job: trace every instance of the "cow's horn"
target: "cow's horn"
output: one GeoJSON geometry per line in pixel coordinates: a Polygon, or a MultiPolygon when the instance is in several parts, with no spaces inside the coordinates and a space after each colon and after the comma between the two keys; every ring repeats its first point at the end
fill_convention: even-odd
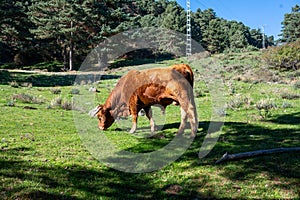
{"type": "Polygon", "coordinates": [[[91,117],[95,117],[98,112],[99,112],[101,108],[102,107],[98,106],[97,107],[93,109],[90,111],[89,110],[89,114],[91,117]]]}

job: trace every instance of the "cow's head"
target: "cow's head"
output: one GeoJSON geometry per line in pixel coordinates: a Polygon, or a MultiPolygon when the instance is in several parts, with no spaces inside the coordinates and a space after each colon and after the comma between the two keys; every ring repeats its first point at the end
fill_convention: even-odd
{"type": "Polygon", "coordinates": [[[95,116],[97,116],[98,120],[98,126],[100,130],[105,130],[111,126],[115,120],[113,116],[111,114],[110,109],[104,108],[106,107],[102,105],[98,105],[97,107],[90,112],[90,115],[95,116]]]}

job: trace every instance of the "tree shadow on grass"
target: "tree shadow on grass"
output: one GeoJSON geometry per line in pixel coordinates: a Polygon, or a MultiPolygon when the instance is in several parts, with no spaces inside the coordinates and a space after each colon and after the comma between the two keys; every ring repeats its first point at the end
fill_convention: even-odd
{"type": "MultiPolygon", "coordinates": [[[[165,198],[184,199],[207,198],[217,198],[217,194],[213,192],[204,194],[198,191],[198,187],[208,187],[210,180],[206,174],[202,174],[189,185],[182,185],[183,191],[176,194],[171,194],[167,192],[171,187],[176,188],[177,178],[165,183],[160,181],[165,173],[170,173],[174,166],[168,166],[157,172],[138,174],[134,174],[126,173],[107,168],[95,160],[92,166],[84,162],[81,164],[58,164],[54,161],[45,161],[41,162],[26,160],[22,156],[33,154],[34,149],[22,147],[2,150],[0,160],[0,178],[1,196],[10,199],[87,199],[105,197],[119,199],[161,199],[165,198]]],[[[256,125],[236,122],[227,122],[223,129],[224,133],[220,137],[218,142],[209,154],[204,158],[200,160],[197,156],[209,126],[209,122],[201,122],[199,125],[200,131],[189,149],[175,162],[179,163],[186,162],[191,165],[177,166],[176,172],[180,171],[192,171],[202,166],[209,167],[217,171],[222,176],[233,183],[237,181],[248,182],[255,179],[260,178],[262,174],[267,174],[264,180],[274,179],[278,184],[273,187],[285,189],[292,187],[295,191],[299,193],[300,165],[299,161],[300,157],[299,153],[293,153],[267,156],[236,161],[215,165],[214,162],[220,158],[225,152],[232,153],[237,153],[262,149],[268,149],[282,147],[287,147],[300,146],[299,136],[300,132],[300,128],[286,129],[288,128],[272,129],[256,125]],[[282,182],[278,181],[283,179],[287,180],[282,182]]],[[[149,144],[139,144],[133,148],[127,149],[129,151],[144,152],[155,147],[166,145],[168,141],[172,139],[171,135],[164,139],[160,139],[152,138],[142,139],[149,144]]],[[[169,129],[178,128],[179,123],[174,123],[165,125],[164,132],[169,129]]],[[[188,182],[190,177],[181,177],[183,183],[188,182]]]]}
{"type": "Polygon", "coordinates": [[[295,112],[297,113],[294,113],[282,115],[275,116],[274,119],[273,119],[269,121],[275,123],[280,124],[285,124],[296,125],[300,125],[300,112],[295,112]]]}
{"type": "MultiPolygon", "coordinates": [[[[300,147],[300,128],[284,128],[272,129],[265,127],[244,123],[226,122],[224,128],[225,133],[220,136],[219,141],[207,157],[201,160],[194,162],[193,166],[203,165],[214,165],[215,161],[221,158],[223,154],[227,152],[230,154],[241,153],[250,151],[263,150],[284,147],[300,147]]],[[[268,174],[269,177],[276,179],[289,179],[289,181],[278,183],[278,187],[289,188],[290,183],[294,185],[299,194],[299,182],[295,181],[300,179],[300,156],[299,152],[291,152],[287,153],[270,155],[235,161],[226,162],[216,166],[223,171],[222,175],[227,178],[233,181],[241,180],[244,181],[255,179],[263,174],[268,174]]],[[[190,157],[197,152],[201,143],[195,141],[190,149],[190,157]]],[[[292,119],[290,123],[294,123],[292,119]]]]}
{"type": "Polygon", "coordinates": [[[82,82],[86,83],[90,82],[92,83],[101,80],[113,79],[117,79],[121,77],[117,75],[104,75],[91,73],[85,74],[67,74],[63,73],[45,74],[38,73],[22,72],[12,72],[4,70],[0,70],[0,84],[5,85],[6,85],[12,82],[16,82],[19,84],[26,83],[30,83],[34,86],[50,87],[57,86],[71,86],[75,84],[81,84],[82,82]]]}
{"type": "MultiPolygon", "coordinates": [[[[20,149],[6,149],[5,156],[0,158],[0,185],[2,198],[7,199],[94,199],[98,199],[102,197],[106,198],[121,199],[160,199],[164,198],[183,199],[191,198],[191,194],[180,194],[176,195],[167,193],[157,182],[156,178],[153,178],[154,173],[134,174],[126,173],[110,169],[95,161],[94,162],[99,164],[99,167],[95,167],[87,166],[84,162],[82,165],[74,164],[58,165],[54,163],[42,162],[26,161],[18,154],[20,149]]],[[[23,154],[31,154],[34,149],[22,149],[23,154]]]]}
{"type": "MultiPolygon", "coordinates": [[[[231,154],[252,151],[285,147],[293,147],[300,146],[299,133],[300,135],[300,128],[279,128],[275,129],[262,126],[255,124],[250,124],[238,122],[226,122],[223,128],[224,133],[220,136],[218,141],[211,151],[206,157],[199,159],[198,154],[208,130],[210,122],[199,122],[199,131],[191,146],[187,150],[175,163],[185,162],[192,163],[185,168],[189,171],[192,168],[197,168],[203,166],[213,167],[219,171],[220,175],[232,182],[241,181],[248,182],[262,176],[262,174],[267,174],[263,181],[271,181],[272,177],[276,180],[288,179],[288,181],[277,181],[275,187],[286,189],[293,183],[293,190],[300,192],[299,185],[300,173],[300,155],[296,152],[264,156],[242,160],[229,162],[218,165],[213,164],[224,155],[223,154],[227,152],[231,154]]],[[[125,150],[133,152],[145,152],[154,151],[163,147],[171,141],[176,133],[176,131],[173,133],[167,133],[166,137],[162,139],[153,138],[141,139],[144,141],[139,144],[125,150]]],[[[179,123],[166,124],[162,129],[164,133],[169,129],[178,129],[179,123]]],[[[188,187],[195,192],[192,194],[197,194],[198,183],[188,187]]],[[[122,158],[113,158],[117,160],[122,158]]],[[[188,196],[191,198],[196,196],[188,196]]]]}

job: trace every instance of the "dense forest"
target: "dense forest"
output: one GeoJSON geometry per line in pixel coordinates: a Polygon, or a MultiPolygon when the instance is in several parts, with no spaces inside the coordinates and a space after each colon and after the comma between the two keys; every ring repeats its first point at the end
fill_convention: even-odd
{"type": "MultiPolygon", "coordinates": [[[[106,38],[121,32],[132,29],[143,27],[162,27],[183,33],[186,33],[186,14],[184,9],[176,1],[162,0],[141,0],[137,1],[129,0],[50,0],[46,1],[34,0],[1,0],[0,9],[1,16],[0,23],[0,65],[6,63],[12,63],[17,66],[22,66],[31,65],[42,62],[55,61],[62,63],[65,70],[72,70],[77,68],[89,51],[106,38]]],[[[192,13],[192,35],[193,39],[201,43],[203,47],[211,53],[217,53],[247,49],[257,49],[262,48],[263,32],[259,29],[252,29],[237,21],[231,21],[218,17],[213,9],[203,10],[199,9],[192,13]]],[[[283,23],[283,32],[282,37],[284,42],[290,42],[299,37],[299,5],[292,9],[292,14],[287,14],[283,23]]],[[[275,44],[274,37],[265,35],[267,47],[275,44]]]]}

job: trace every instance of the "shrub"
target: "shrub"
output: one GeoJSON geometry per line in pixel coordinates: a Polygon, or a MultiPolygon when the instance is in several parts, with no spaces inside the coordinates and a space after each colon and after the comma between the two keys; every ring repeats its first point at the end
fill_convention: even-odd
{"type": "Polygon", "coordinates": [[[196,89],[195,92],[195,97],[198,98],[206,96],[206,95],[202,90],[198,89],[196,89]]]}
{"type": "Polygon", "coordinates": [[[291,100],[300,98],[300,95],[296,94],[289,93],[285,92],[281,93],[281,95],[282,99],[286,99],[291,100]]]}
{"type": "Polygon", "coordinates": [[[287,102],[283,102],[282,105],[283,110],[284,109],[289,108],[293,108],[294,107],[292,103],[287,102]]]}
{"type": "Polygon", "coordinates": [[[258,48],[254,46],[251,45],[247,46],[245,49],[244,47],[244,52],[250,52],[255,51],[259,51],[259,48],[258,48]]]}
{"type": "Polygon", "coordinates": [[[50,62],[42,62],[29,67],[32,70],[37,69],[41,70],[45,70],[49,72],[58,72],[62,71],[63,67],[63,64],[57,61],[52,61],[50,62]]]}
{"type": "Polygon", "coordinates": [[[241,97],[238,97],[230,99],[228,103],[227,102],[227,107],[230,109],[234,110],[240,108],[244,105],[244,102],[242,98],[241,97]]]}
{"type": "Polygon", "coordinates": [[[80,107],[75,106],[74,102],[71,100],[65,99],[67,98],[61,98],[63,97],[59,96],[55,98],[51,101],[50,105],[47,106],[48,109],[51,109],[56,107],[59,108],[66,110],[75,110],[84,112],[83,111],[85,110],[78,108],[80,107]]]}
{"type": "Polygon", "coordinates": [[[295,82],[293,86],[295,90],[296,89],[300,89],[300,81],[296,81],[298,82],[295,82]]]}
{"type": "Polygon", "coordinates": [[[20,85],[23,87],[33,88],[32,87],[32,83],[26,82],[25,82],[20,85]]]}
{"type": "Polygon", "coordinates": [[[51,108],[56,107],[60,107],[62,103],[62,97],[60,96],[58,97],[57,97],[50,102],[50,106],[49,107],[51,108]]]}
{"type": "Polygon", "coordinates": [[[72,101],[64,100],[63,102],[62,100],[61,107],[62,109],[67,110],[73,110],[74,106],[72,101]]]}
{"type": "Polygon", "coordinates": [[[266,119],[268,116],[269,118],[270,112],[272,109],[276,109],[277,108],[277,104],[271,99],[263,99],[259,100],[256,104],[256,108],[258,109],[260,116],[264,119],[266,119]]]}
{"type": "Polygon", "coordinates": [[[35,64],[39,62],[42,62],[42,57],[38,52],[36,49],[32,48],[30,49],[23,50],[17,53],[14,57],[14,62],[16,66],[26,66],[35,64]]]}
{"type": "Polygon", "coordinates": [[[15,69],[18,67],[13,63],[6,63],[2,65],[1,64],[0,69],[15,69]]]}
{"type": "Polygon", "coordinates": [[[70,92],[70,94],[80,94],[80,90],[77,88],[73,88],[70,92]]]}
{"type": "Polygon", "coordinates": [[[14,101],[17,100],[24,103],[40,104],[44,103],[44,100],[40,98],[24,93],[20,93],[22,94],[14,94],[12,97],[12,98],[14,101]]]}
{"type": "Polygon", "coordinates": [[[50,90],[52,94],[60,94],[61,93],[61,89],[59,88],[53,88],[50,90]]]}
{"type": "Polygon", "coordinates": [[[18,88],[19,86],[19,84],[15,81],[13,81],[9,83],[11,87],[18,88]]]}
{"type": "Polygon", "coordinates": [[[296,70],[300,68],[300,40],[280,46],[276,47],[272,47],[267,50],[263,53],[263,59],[269,64],[275,67],[276,68],[282,69],[286,69],[290,70],[291,69],[296,70]]]}
{"type": "Polygon", "coordinates": [[[231,98],[227,104],[227,107],[230,109],[234,110],[240,108],[244,106],[250,106],[251,102],[251,99],[248,97],[237,96],[232,98],[231,98]]]}

